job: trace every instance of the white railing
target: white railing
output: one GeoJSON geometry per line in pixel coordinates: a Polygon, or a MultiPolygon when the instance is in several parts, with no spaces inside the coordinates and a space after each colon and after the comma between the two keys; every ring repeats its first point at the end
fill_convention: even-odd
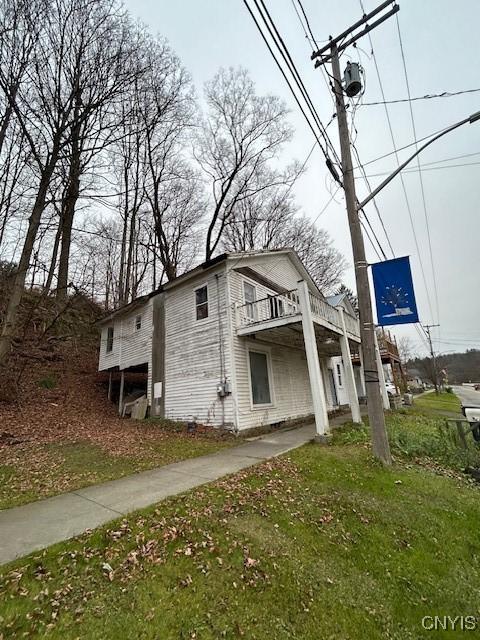
{"type": "Polygon", "coordinates": [[[356,336],[360,338],[360,331],[359,322],[357,318],[345,312],[344,315],[345,324],[347,332],[356,336]]]}
{"type": "MultiPolygon", "coordinates": [[[[237,328],[243,328],[272,320],[299,315],[301,312],[298,294],[296,289],[280,294],[272,295],[237,307],[237,328]]],[[[338,333],[342,333],[342,324],[339,310],[313,294],[309,292],[309,301],[314,320],[321,324],[329,324],[338,333]]],[[[345,323],[347,332],[355,336],[360,336],[358,319],[344,312],[345,323]]]]}
{"type": "Polygon", "coordinates": [[[283,294],[271,295],[253,302],[244,304],[237,308],[238,326],[243,327],[269,320],[296,315],[300,313],[299,308],[298,294],[296,290],[288,291],[283,294]]]}
{"type": "Polygon", "coordinates": [[[324,319],[341,331],[342,327],[340,313],[336,308],[330,305],[324,300],[309,292],[310,304],[313,316],[317,316],[320,320],[324,319]]]}

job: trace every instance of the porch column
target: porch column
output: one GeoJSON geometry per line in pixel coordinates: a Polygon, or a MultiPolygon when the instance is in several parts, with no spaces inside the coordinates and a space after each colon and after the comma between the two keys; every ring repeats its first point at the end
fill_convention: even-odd
{"type": "Polygon", "coordinates": [[[366,390],[365,377],[364,366],[363,353],[362,346],[360,343],[359,348],[360,370],[359,376],[360,380],[361,392],[362,397],[366,398],[366,390]]]}
{"type": "Polygon", "coordinates": [[[375,346],[378,374],[380,389],[382,397],[384,409],[389,410],[390,408],[390,403],[388,395],[385,384],[385,377],[378,342],[376,331],[374,331],[375,346]]]}
{"type": "Polygon", "coordinates": [[[109,377],[108,390],[108,394],[107,396],[109,401],[111,401],[112,391],[112,373],[113,372],[109,371],[109,377]]]}
{"type": "Polygon", "coordinates": [[[315,418],[316,430],[317,436],[322,437],[328,433],[329,427],[324,385],[321,373],[317,348],[314,325],[311,311],[308,287],[307,283],[303,280],[298,282],[298,292],[302,317],[302,325],[308,368],[315,418]]]}
{"type": "Polygon", "coordinates": [[[123,405],[124,385],[124,372],[122,369],[121,374],[120,384],[119,399],[119,405],[118,407],[119,415],[122,416],[123,410],[123,405]]]}
{"type": "Polygon", "coordinates": [[[343,308],[339,308],[343,335],[340,336],[340,343],[342,355],[344,371],[347,388],[348,397],[352,415],[352,421],[360,425],[362,421],[355,381],[353,366],[348,338],[347,334],[343,308]]]}

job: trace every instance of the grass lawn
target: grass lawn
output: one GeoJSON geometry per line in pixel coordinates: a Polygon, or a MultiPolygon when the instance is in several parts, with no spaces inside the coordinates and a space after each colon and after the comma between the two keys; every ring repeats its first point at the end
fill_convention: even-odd
{"type": "Polygon", "coordinates": [[[374,640],[378,639],[459,638],[459,631],[435,633],[421,629],[422,616],[480,615],[480,489],[459,477],[437,474],[414,463],[436,430],[434,418],[415,439],[421,415],[402,413],[389,418],[396,465],[387,470],[372,460],[363,429],[339,430],[332,446],[307,445],[284,456],[170,500],[85,535],[4,567],[0,583],[0,623],[4,639],[27,637],[110,639],[217,639],[221,638],[374,640]]]}
{"type": "Polygon", "coordinates": [[[447,411],[445,412],[461,413],[461,402],[455,394],[451,393],[442,392],[437,395],[433,392],[414,398],[414,406],[420,409],[424,410],[447,411]]]}
{"type": "MultiPolygon", "coordinates": [[[[125,440],[125,447],[114,453],[94,442],[83,440],[73,442],[39,443],[10,446],[0,449],[0,510],[53,495],[156,467],[193,457],[209,454],[228,446],[239,444],[238,439],[212,431],[199,435],[190,435],[174,423],[166,425],[157,424],[152,420],[138,426],[138,439],[125,440]]],[[[121,431],[117,437],[122,438],[121,431]]]]}

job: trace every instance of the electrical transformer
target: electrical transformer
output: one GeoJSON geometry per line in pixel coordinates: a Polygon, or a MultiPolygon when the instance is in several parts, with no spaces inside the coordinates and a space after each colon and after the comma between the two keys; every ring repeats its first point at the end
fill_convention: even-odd
{"type": "Polygon", "coordinates": [[[362,89],[361,75],[359,63],[352,63],[348,62],[344,74],[344,78],[345,92],[348,97],[353,97],[357,95],[362,89]]]}

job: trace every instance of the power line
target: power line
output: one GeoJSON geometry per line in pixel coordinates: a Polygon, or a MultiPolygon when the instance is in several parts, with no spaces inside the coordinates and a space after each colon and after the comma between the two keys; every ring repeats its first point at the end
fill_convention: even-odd
{"type": "MultiPolygon", "coordinates": [[[[311,28],[308,17],[301,0],[297,0],[299,6],[306,24],[306,29],[295,5],[294,0],[292,0],[292,3],[305,34],[311,45],[313,50],[315,50],[308,37],[307,30],[315,46],[318,51],[319,48],[311,28]]],[[[386,254],[373,228],[366,212],[362,210],[365,219],[380,249],[383,259],[387,259],[386,254]]],[[[374,199],[374,204],[376,212],[381,224],[391,251],[393,256],[395,255],[394,251],[383,220],[380,214],[377,204],[374,199]]],[[[331,92],[330,94],[330,87],[326,79],[325,75],[323,75],[325,82],[330,95],[332,95],[333,102],[336,102],[331,92]]],[[[369,234],[368,236],[370,241],[376,252],[380,260],[381,258],[369,234]]],[[[371,193],[371,188],[367,177],[365,176],[365,181],[370,193],[371,193]]],[[[355,151],[359,165],[360,161],[355,145],[352,145],[355,151]]],[[[321,65],[322,75],[326,73],[325,66],[321,65]]]]}
{"type": "MultiPolygon", "coordinates": [[[[420,171],[427,171],[448,169],[455,168],[467,167],[472,166],[476,166],[480,165],[480,161],[475,162],[453,164],[442,166],[434,167],[430,167],[426,165],[420,165],[420,168],[416,167],[416,168],[405,169],[400,173],[417,173],[420,171]]],[[[388,172],[382,172],[380,173],[372,174],[368,174],[368,177],[379,177],[391,174],[388,172]]]]}
{"type": "MultiPolygon", "coordinates": [[[[270,54],[274,60],[284,79],[301,112],[313,134],[319,145],[326,159],[327,166],[330,172],[336,181],[340,183],[341,182],[327,151],[322,144],[318,134],[306,113],[283,68],[270,45],[262,29],[247,0],[243,0],[244,3],[256,27],[265,43],[270,54]]],[[[266,20],[259,8],[258,3],[254,0],[256,6],[265,24],[267,24],[266,20]]],[[[274,40],[276,45],[281,53],[281,49],[275,39],[274,40]]],[[[297,85],[300,86],[295,76],[293,78],[297,85]]]]}
{"type": "MultiPolygon", "coordinates": [[[[417,146],[421,142],[422,142],[439,134],[446,130],[448,127],[444,127],[421,138],[417,139],[410,143],[401,147],[398,147],[392,151],[372,159],[368,161],[363,163],[363,166],[367,166],[378,161],[390,156],[397,154],[399,152],[409,148],[413,146],[417,146]]],[[[354,167],[354,169],[358,169],[360,167],[354,167]]]]}
{"type": "Polygon", "coordinates": [[[319,116],[294,62],[287,47],[278,30],[265,4],[264,0],[259,0],[264,12],[268,19],[267,21],[260,8],[257,0],[253,0],[271,37],[275,43],[298,87],[306,103],[309,110],[321,132],[328,148],[329,146],[332,152],[336,157],[336,151],[327,134],[324,126],[319,116]],[[274,34],[271,28],[273,28],[274,34]]]}
{"type": "MultiPolygon", "coordinates": [[[[319,49],[318,43],[317,42],[312,31],[308,17],[301,1],[302,0],[297,0],[299,6],[302,14],[305,21],[306,28],[295,3],[295,0],[291,0],[299,21],[305,34],[305,36],[309,43],[312,49],[312,52],[319,49]]],[[[329,94],[332,100],[333,105],[335,109],[335,101],[334,94],[330,91],[331,87],[327,79],[328,71],[322,66],[321,68],[322,76],[326,85],[329,94]]]]}
{"type": "MultiPolygon", "coordinates": [[[[384,222],[377,205],[374,197],[373,200],[373,204],[385,235],[388,244],[393,257],[395,257],[395,252],[394,250],[384,222]]],[[[355,144],[352,142],[352,147],[358,163],[360,167],[362,172],[362,176],[364,180],[369,192],[371,193],[371,187],[367,176],[365,170],[362,165],[360,159],[358,151],[355,144]]],[[[365,216],[366,214],[364,210],[362,210],[365,216]]]]}
{"type": "Polygon", "coordinates": [[[385,100],[374,102],[363,102],[361,106],[370,106],[401,103],[432,99],[441,98],[446,98],[470,93],[479,92],[480,88],[471,89],[454,92],[449,92],[445,91],[441,93],[435,94],[429,94],[412,98],[399,99],[386,101],[385,100]]]}
{"type": "MultiPolygon", "coordinates": [[[[423,179],[422,173],[420,165],[419,156],[416,157],[417,166],[419,170],[419,177],[421,189],[421,193],[426,227],[432,273],[434,288],[437,318],[437,322],[440,322],[439,306],[437,280],[436,277],[432,246],[429,220],[426,202],[423,179]]],[[[411,118],[413,134],[414,138],[417,138],[415,121],[412,103],[406,63],[398,15],[395,15],[400,47],[402,61],[409,103],[409,109],[411,118]]],[[[418,145],[416,147],[418,150],[418,145]]]]}
{"type": "MultiPolygon", "coordinates": [[[[408,214],[413,235],[418,258],[420,265],[422,277],[426,293],[428,305],[430,310],[432,316],[432,306],[429,293],[429,288],[427,282],[417,236],[413,219],[413,216],[404,180],[401,173],[400,178],[408,214]]],[[[384,104],[384,108],[391,140],[398,167],[400,162],[391,120],[388,108],[386,102],[384,89],[380,71],[373,46],[373,42],[370,34],[368,34],[369,43],[379,85],[384,104]]],[[[364,15],[365,11],[362,0],[358,0],[364,15]]],[[[364,165],[361,169],[365,175],[364,165]]]]}

